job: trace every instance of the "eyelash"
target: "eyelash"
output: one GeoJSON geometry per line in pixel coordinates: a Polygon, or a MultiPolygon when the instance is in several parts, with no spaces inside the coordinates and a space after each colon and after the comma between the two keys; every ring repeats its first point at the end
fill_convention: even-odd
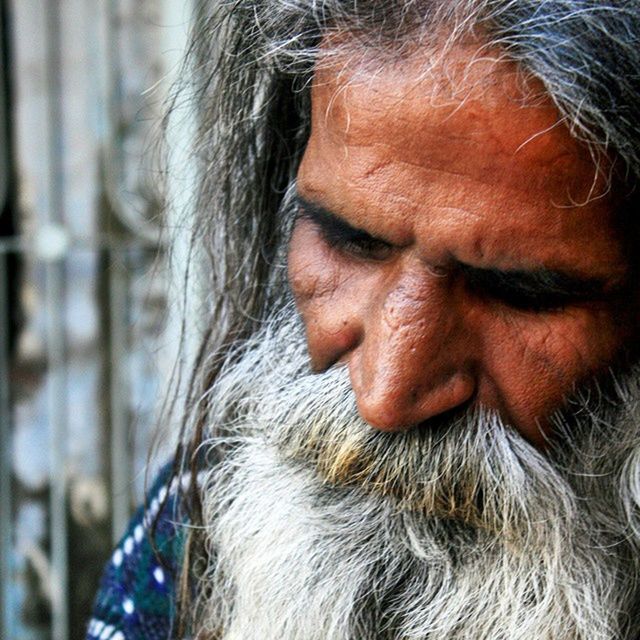
{"type": "Polygon", "coordinates": [[[482,297],[494,300],[519,311],[534,313],[551,313],[563,310],[571,301],[566,295],[559,293],[530,291],[523,287],[514,286],[508,283],[488,282],[482,278],[468,273],[466,277],[467,287],[473,292],[482,297]]]}
{"type": "Polygon", "coordinates": [[[492,298],[507,305],[511,308],[526,312],[537,313],[551,313],[561,311],[568,305],[566,300],[557,299],[553,296],[547,298],[547,296],[533,293],[519,292],[493,292],[492,298]]]}
{"type": "Polygon", "coordinates": [[[373,238],[359,237],[337,237],[329,238],[325,237],[325,240],[330,247],[346,254],[359,258],[378,261],[386,259],[392,251],[392,246],[383,241],[373,238]]]}
{"type": "Polygon", "coordinates": [[[363,232],[352,232],[324,224],[302,210],[299,215],[299,219],[307,219],[315,226],[324,241],[330,248],[346,255],[365,260],[380,261],[385,259],[389,256],[393,249],[392,245],[382,240],[373,237],[363,232]]]}

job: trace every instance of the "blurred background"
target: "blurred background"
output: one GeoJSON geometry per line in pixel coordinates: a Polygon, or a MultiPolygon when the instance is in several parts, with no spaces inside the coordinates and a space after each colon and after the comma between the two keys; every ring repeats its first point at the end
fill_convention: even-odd
{"type": "MultiPolygon", "coordinates": [[[[149,462],[179,349],[184,293],[170,274],[183,269],[187,252],[179,222],[161,209],[162,176],[155,152],[160,131],[160,122],[184,49],[193,10],[190,0],[0,0],[0,640],[81,639],[102,569],[155,469],[170,455],[171,435],[166,434],[149,462]],[[170,273],[167,256],[167,233],[168,228],[177,238],[170,273]]],[[[170,129],[168,146],[174,167],[164,185],[184,214],[191,186],[188,160],[190,121],[187,109],[170,129]]]]}

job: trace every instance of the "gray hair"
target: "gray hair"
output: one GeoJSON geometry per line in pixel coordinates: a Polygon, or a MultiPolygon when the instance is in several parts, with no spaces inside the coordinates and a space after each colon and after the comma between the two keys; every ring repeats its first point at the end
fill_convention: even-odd
{"type": "MultiPolygon", "coordinates": [[[[283,299],[283,250],[289,228],[282,214],[288,190],[294,179],[309,133],[309,85],[320,42],[331,32],[348,33],[356,47],[401,55],[408,48],[427,43],[435,32],[449,34],[448,45],[474,33],[541,81],[573,135],[586,142],[594,152],[614,157],[630,185],[640,176],[640,8],[638,0],[200,0],[189,59],[188,92],[199,118],[196,154],[201,178],[196,205],[199,217],[194,226],[194,242],[208,261],[210,301],[208,325],[195,366],[178,459],[193,463],[211,418],[202,396],[212,386],[224,362],[234,358],[234,345],[251,337],[283,299]]],[[[198,498],[194,494],[195,524],[199,522],[198,498]]]]}

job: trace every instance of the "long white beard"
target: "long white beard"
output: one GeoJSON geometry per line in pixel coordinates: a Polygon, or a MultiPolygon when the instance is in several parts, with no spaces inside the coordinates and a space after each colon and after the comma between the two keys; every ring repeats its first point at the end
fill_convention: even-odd
{"type": "Polygon", "coordinates": [[[560,426],[560,444],[542,455],[490,412],[477,410],[432,427],[400,434],[379,434],[359,418],[344,368],[318,375],[309,372],[302,333],[293,312],[267,327],[224,371],[208,398],[221,426],[209,444],[221,461],[212,468],[205,486],[204,515],[210,555],[199,604],[200,634],[227,640],[361,640],[386,639],[596,640],[636,638],[638,618],[637,514],[640,494],[640,425],[637,420],[636,391],[618,389],[619,401],[590,403],[572,412],[581,414],[579,424],[560,426]]]}

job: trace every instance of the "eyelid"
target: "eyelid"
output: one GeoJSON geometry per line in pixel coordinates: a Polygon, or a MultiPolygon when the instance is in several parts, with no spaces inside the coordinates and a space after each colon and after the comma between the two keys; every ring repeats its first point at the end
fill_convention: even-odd
{"type": "Polygon", "coordinates": [[[466,282],[470,289],[517,309],[534,312],[548,312],[559,311],[569,305],[587,302],[595,302],[605,297],[600,280],[582,280],[560,273],[548,272],[504,272],[466,267],[462,267],[466,282]]]}
{"type": "Polygon", "coordinates": [[[359,258],[375,260],[384,259],[393,248],[391,244],[370,234],[365,230],[353,227],[349,223],[311,203],[308,204],[298,197],[298,203],[297,219],[308,220],[317,228],[324,240],[330,247],[359,258]]]}
{"type": "Polygon", "coordinates": [[[360,237],[369,239],[377,239],[364,230],[353,226],[339,217],[312,203],[308,203],[298,197],[297,204],[297,219],[306,219],[316,224],[319,228],[324,229],[333,233],[339,232],[352,237],[360,237]]]}

